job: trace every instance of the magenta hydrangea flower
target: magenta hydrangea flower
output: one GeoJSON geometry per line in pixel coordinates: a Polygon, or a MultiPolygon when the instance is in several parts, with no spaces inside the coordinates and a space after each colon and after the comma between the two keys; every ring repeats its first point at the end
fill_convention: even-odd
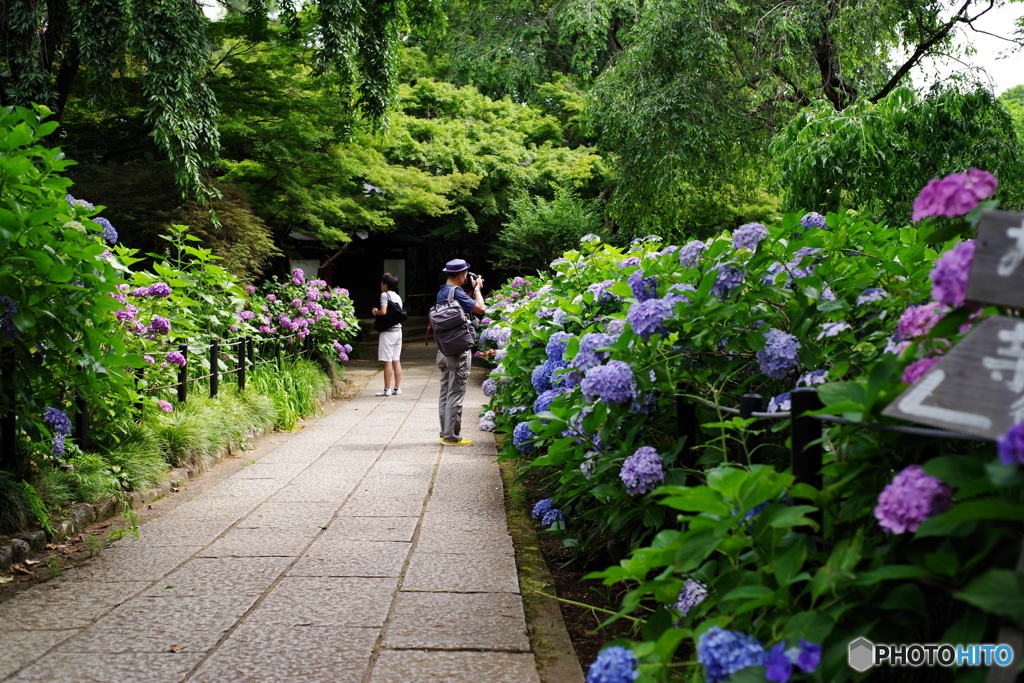
{"type": "Polygon", "coordinates": [[[148,295],[152,297],[165,298],[171,295],[172,291],[169,285],[163,282],[158,282],[148,286],[148,295]]]}
{"type": "Polygon", "coordinates": [[[165,412],[173,412],[174,408],[168,401],[164,400],[158,400],[157,403],[158,407],[165,412]]]}
{"type": "Polygon", "coordinates": [[[632,495],[644,494],[652,490],[664,480],[661,456],[654,447],[645,446],[639,448],[635,453],[626,459],[620,470],[619,476],[625,485],[628,493],[632,495]]]}
{"type": "Polygon", "coordinates": [[[918,465],[911,465],[898,474],[879,496],[877,505],[874,510],[874,514],[880,525],[887,533],[902,534],[908,531],[916,532],[921,523],[933,516],[949,509],[952,505],[952,489],[942,481],[929,475],[918,465]]]}
{"type": "Polygon", "coordinates": [[[909,306],[901,316],[897,329],[898,334],[901,339],[910,339],[925,336],[934,326],[949,310],[946,306],[938,302],[933,302],[919,306],[909,306]]]}
{"type": "Polygon", "coordinates": [[[915,361],[907,366],[904,370],[901,378],[904,383],[912,384],[922,377],[930,369],[941,360],[939,357],[934,357],[930,358],[926,358],[915,361]]]}
{"type": "Polygon", "coordinates": [[[950,174],[941,179],[933,179],[923,188],[913,204],[912,220],[917,221],[928,216],[943,216],[952,217],[965,215],[975,208],[980,202],[993,194],[998,186],[998,180],[988,172],[971,168],[964,174],[950,174]]]}
{"type": "Polygon", "coordinates": [[[930,274],[932,282],[932,298],[937,302],[956,307],[962,306],[966,298],[968,278],[976,246],[974,240],[966,240],[945,253],[936,260],[935,265],[930,274]]]}
{"type": "Polygon", "coordinates": [[[167,358],[168,362],[176,365],[180,367],[184,367],[187,363],[187,361],[184,355],[177,351],[173,351],[167,354],[167,358]]]}
{"type": "Polygon", "coordinates": [[[999,438],[998,445],[998,449],[999,457],[1002,463],[1007,465],[1024,464],[1024,421],[1015,425],[999,438]]]}
{"type": "Polygon", "coordinates": [[[168,334],[171,329],[171,324],[168,319],[160,316],[154,316],[148,328],[154,333],[159,334],[168,334]]]}

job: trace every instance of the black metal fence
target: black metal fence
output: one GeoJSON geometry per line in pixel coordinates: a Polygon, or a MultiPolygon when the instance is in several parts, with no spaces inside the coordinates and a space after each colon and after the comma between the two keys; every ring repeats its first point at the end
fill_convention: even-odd
{"type": "MultiPolygon", "coordinates": [[[[176,389],[178,403],[186,403],[190,384],[209,379],[209,396],[214,399],[219,394],[221,378],[233,376],[240,390],[245,390],[247,374],[255,367],[275,363],[280,372],[285,360],[300,356],[311,358],[313,350],[312,336],[308,335],[298,343],[289,340],[299,340],[298,334],[257,341],[250,337],[245,337],[229,342],[218,340],[203,346],[191,346],[185,341],[179,343],[177,349],[186,362],[178,368],[176,383],[158,386],[142,386],[145,376],[145,368],[137,368],[134,372],[138,392],[145,393],[176,389]],[[190,369],[197,364],[188,362],[190,355],[196,358],[203,352],[208,352],[209,369],[205,374],[190,376],[190,369]],[[286,345],[295,347],[286,350],[286,345]]],[[[0,469],[13,469],[16,465],[16,406],[12,406],[6,413],[0,416],[0,469]]],[[[85,398],[79,395],[74,398],[73,434],[82,449],[89,449],[89,411],[85,398]]],[[[0,365],[1,385],[6,388],[12,387],[13,371],[9,362],[0,365]]],[[[155,354],[166,358],[172,351],[155,354]]],[[[142,404],[137,402],[135,408],[141,410],[142,404]]]]}

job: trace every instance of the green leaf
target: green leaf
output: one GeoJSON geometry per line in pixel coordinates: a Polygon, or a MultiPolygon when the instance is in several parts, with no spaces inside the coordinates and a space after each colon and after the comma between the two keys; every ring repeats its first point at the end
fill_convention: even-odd
{"type": "Polygon", "coordinates": [[[59,264],[54,266],[49,275],[51,281],[60,283],[67,282],[75,275],[75,269],[71,266],[59,264]]]}
{"type": "Polygon", "coordinates": [[[721,493],[706,487],[693,487],[686,489],[682,489],[680,494],[671,496],[660,501],[660,503],[674,509],[689,512],[709,512],[724,516],[731,516],[731,509],[722,499],[721,493]]]}
{"type": "Polygon", "coordinates": [[[889,565],[861,574],[856,581],[856,585],[867,586],[876,584],[891,580],[899,580],[919,578],[930,578],[934,576],[932,572],[924,568],[914,565],[889,565]]]}
{"type": "Polygon", "coordinates": [[[975,579],[965,588],[954,596],[987,612],[1012,618],[1019,626],[1024,627],[1024,576],[1008,569],[992,569],[975,579]]]}
{"type": "Polygon", "coordinates": [[[35,327],[36,319],[34,315],[27,311],[23,310],[13,315],[13,320],[18,329],[22,332],[27,332],[35,327]]]}
{"type": "Polygon", "coordinates": [[[771,565],[774,569],[776,579],[781,586],[789,586],[802,568],[807,558],[807,550],[805,541],[803,536],[800,536],[793,546],[780,557],[774,560],[771,565]]]}

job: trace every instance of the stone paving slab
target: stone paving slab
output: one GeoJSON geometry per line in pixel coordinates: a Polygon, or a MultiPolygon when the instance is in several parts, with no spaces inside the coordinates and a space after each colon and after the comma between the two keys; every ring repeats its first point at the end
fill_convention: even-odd
{"type": "MultiPolygon", "coordinates": [[[[60,579],[36,587],[0,605],[0,679],[12,681],[82,682],[141,681],[147,682],[298,681],[305,683],[421,681],[537,683],[539,679],[529,644],[492,436],[475,430],[482,394],[474,384],[467,393],[463,430],[478,442],[469,447],[442,447],[437,441],[438,376],[432,347],[410,344],[404,359],[403,397],[375,397],[379,374],[353,398],[292,433],[266,436],[252,461],[235,471],[190,482],[179,494],[153,503],[153,519],[140,525],[140,538],[126,537],[60,579]]],[[[369,379],[373,362],[356,361],[357,371],[369,379]]]]}
{"type": "Polygon", "coordinates": [[[330,681],[336,683],[361,683],[370,663],[373,648],[379,632],[377,628],[362,629],[258,624],[246,623],[239,627],[198,670],[190,680],[194,683],[264,683],[271,681],[278,683],[308,683],[312,681],[330,681]]]}
{"type": "Polygon", "coordinates": [[[382,652],[376,663],[370,683],[406,683],[410,681],[428,682],[473,681],[492,683],[540,683],[533,654],[527,653],[442,651],[412,650],[387,650],[382,652]]]}
{"type": "Polygon", "coordinates": [[[472,649],[498,651],[529,652],[521,596],[508,593],[419,593],[402,591],[398,596],[393,607],[384,643],[385,649],[433,649],[462,650],[472,649]]]}

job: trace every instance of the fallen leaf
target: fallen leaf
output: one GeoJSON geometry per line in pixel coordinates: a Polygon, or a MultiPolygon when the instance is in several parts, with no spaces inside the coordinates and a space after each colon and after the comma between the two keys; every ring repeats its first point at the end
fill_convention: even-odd
{"type": "Polygon", "coordinates": [[[176,653],[181,651],[185,649],[187,646],[171,645],[169,649],[171,651],[169,652],[174,652],[176,653]]]}
{"type": "Polygon", "coordinates": [[[10,566],[10,571],[17,573],[24,574],[31,574],[31,572],[22,566],[16,564],[10,566]]]}
{"type": "Polygon", "coordinates": [[[13,577],[0,577],[0,584],[4,584],[13,581],[13,577]]]}
{"type": "Polygon", "coordinates": [[[24,563],[27,566],[31,566],[36,565],[41,563],[41,561],[37,560],[26,559],[24,563]]]}

